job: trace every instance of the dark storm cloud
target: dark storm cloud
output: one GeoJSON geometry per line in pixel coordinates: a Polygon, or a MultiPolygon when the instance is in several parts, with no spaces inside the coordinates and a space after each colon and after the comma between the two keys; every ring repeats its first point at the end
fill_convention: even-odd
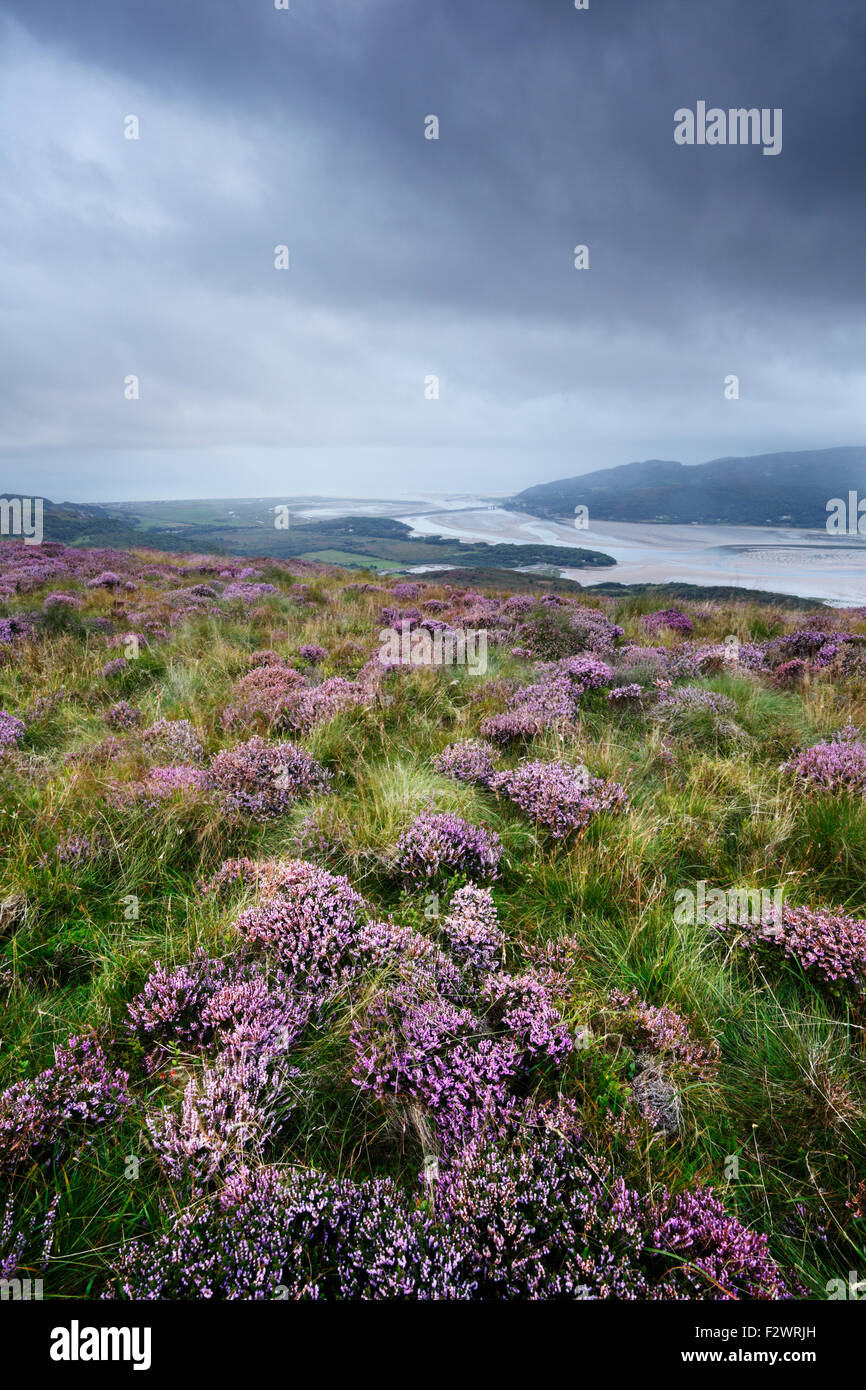
{"type": "MultiPolygon", "coordinates": [[[[95,448],[134,449],[177,451],[216,447],[511,444],[503,487],[538,480],[544,446],[575,446],[575,470],[596,462],[588,446],[684,457],[862,439],[864,251],[864,9],[860,0],[733,2],[591,0],[585,13],[563,0],[293,0],[289,13],[259,2],[8,3],[4,69],[25,74],[2,101],[3,177],[9,194],[0,232],[13,287],[4,298],[14,329],[1,400],[15,461],[95,448]],[[758,148],[676,147],[673,111],[696,104],[783,108],[783,154],[771,159],[758,148]],[[142,401],[124,402],[116,384],[130,371],[142,374],[142,401]],[[141,116],[142,140],[123,142],[119,124],[129,111],[141,116]],[[721,381],[731,371],[741,376],[741,401],[724,402],[721,381]],[[273,271],[273,245],[291,245],[292,271],[273,271]],[[442,376],[441,401],[423,401],[426,374],[442,376]],[[573,270],[574,243],[590,245],[591,270],[573,270]],[[423,140],[426,114],[440,117],[440,140],[423,140]]],[[[406,482],[366,459],[369,490],[406,482]]],[[[459,463],[465,486],[492,486],[489,466],[474,480],[459,463]]],[[[429,467],[419,468],[414,486],[429,485],[429,467]]]]}

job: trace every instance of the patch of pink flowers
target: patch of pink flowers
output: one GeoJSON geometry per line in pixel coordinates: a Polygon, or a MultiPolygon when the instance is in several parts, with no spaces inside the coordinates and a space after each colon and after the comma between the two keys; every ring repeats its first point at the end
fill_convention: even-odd
{"type": "Polygon", "coordinates": [[[490,781],[491,789],[507,797],[533,822],[557,839],[584,829],[594,817],[603,812],[619,813],[629,806],[627,794],[619,784],[589,775],[584,769],[563,762],[523,761],[514,769],[497,773],[490,781]]]}
{"type": "Polygon", "coordinates": [[[289,743],[270,744],[258,735],[244,743],[216,754],[210,765],[211,781],[226,812],[232,815],[246,815],[256,820],[264,821],[283,814],[298,798],[330,790],[330,775],[306,750],[289,743]]]}
{"type": "Polygon", "coordinates": [[[498,834],[483,827],[474,825],[454,814],[426,811],[421,813],[401,835],[395,849],[394,858],[395,868],[406,877],[422,881],[464,873],[469,879],[498,877],[502,848],[498,834]]]}
{"type": "Polygon", "coordinates": [[[779,951],[797,963],[805,973],[834,986],[839,985],[861,991],[866,983],[866,922],[831,910],[785,906],[779,921],[775,915],[763,921],[720,926],[718,930],[735,934],[735,943],[750,952],[773,953],[779,951]]]}
{"type": "Polygon", "coordinates": [[[831,740],[821,742],[797,754],[783,765],[783,771],[790,773],[811,789],[834,792],[849,791],[866,795],[866,745],[855,728],[849,725],[831,740]]]}

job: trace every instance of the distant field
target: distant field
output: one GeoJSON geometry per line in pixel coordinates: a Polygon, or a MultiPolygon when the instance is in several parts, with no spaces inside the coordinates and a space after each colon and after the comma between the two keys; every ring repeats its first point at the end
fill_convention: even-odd
{"type": "Polygon", "coordinates": [[[391,561],[383,559],[374,555],[361,555],[351,552],[334,549],[325,549],[303,553],[300,558],[318,563],[339,565],[348,568],[373,568],[379,570],[398,571],[403,567],[391,561]]]}

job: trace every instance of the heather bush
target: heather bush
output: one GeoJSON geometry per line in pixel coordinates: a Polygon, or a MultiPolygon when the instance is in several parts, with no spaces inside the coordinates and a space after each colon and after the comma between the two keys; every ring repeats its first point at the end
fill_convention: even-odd
{"type": "Polygon", "coordinates": [[[275,1135],[294,1107],[292,1084],[300,1073],[284,1059],[258,1055],[251,1057],[222,1056],[198,1077],[191,1077],[184,1092],[179,1115],[166,1111],[148,1116],[147,1124],[157,1158],[166,1175],[177,1184],[189,1181],[195,1190],[237,1171],[252,1159],[261,1159],[265,1144],[275,1135]]]}
{"type": "Polygon", "coordinates": [[[128,1008],[131,1026],[135,1034],[147,1049],[151,1065],[157,1061],[160,1055],[179,1045],[185,1051],[204,1048],[212,1040],[214,1031],[213,1020],[207,1017],[205,1010],[210,999],[224,984],[237,978],[237,967],[223,960],[210,957],[199,947],[192,959],[184,964],[169,969],[156,961],[142,991],[133,999],[128,1008]]]}
{"type": "Polygon", "coordinates": [[[490,890],[469,884],[454,894],[442,929],[449,950],[456,960],[478,972],[492,971],[502,964],[505,950],[505,936],[498,922],[496,908],[490,890]]]}
{"type": "Polygon", "coordinates": [[[249,728],[259,724],[266,729],[288,727],[290,704],[304,686],[304,679],[301,673],[288,667],[277,658],[258,665],[235,683],[232,694],[232,703],[223,711],[222,722],[226,728],[249,728]]]}
{"type": "Polygon", "coordinates": [[[353,1022],[351,1041],[356,1056],[352,1074],[355,1084],[386,1099],[421,1102],[436,1120],[441,1142],[453,1143],[482,1124],[486,1113],[506,1107],[512,1079],[517,1075],[521,1050],[511,1037],[494,1038],[478,1016],[466,1008],[419,989],[415,980],[386,989],[373,998],[364,1014],[353,1022]]]}
{"type": "Polygon", "coordinates": [[[182,719],[178,720],[161,719],[144,730],[140,736],[142,745],[148,753],[162,757],[166,757],[177,763],[196,763],[204,758],[204,750],[199,737],[189,720],[182,719]]]}
{"type": "Polygon", "coordinates": [[[105,1125],[121,1115],[130,1103],[127,1072],[112,1069],[99,1043],[90,1038],[70,1037],[65,1046],[55,1048],[55,1063],[32,1080],[19,1082],[0,1094],[0,1177],[6,1177],[35,1163],[49,1164],[60,1159],[93,1127],[105,1125]]]}
{"type": "Polygon", "coordinates": [[[636,1047],[660,1054],[699,1080],[713,1080],[717,1072],[720,1058],[719,1046],[714,1040],[702,1042],[694,1038],[688,1022],[668,1006],[655,1006],[641,1000],[636,989],[628,991],[612,990],[609,997],[609,1003],[619,1016],[623,1034],[636,1047]]]}
{"type": "Polygon", "coordinates": [[[808,789],[831,792],[850,792],[856,794],[866,794],[866,745],[858,735],[858,731],[850,725],[830,740],[825,740],[795,755],[783,765],[783,771],[789,773],[808,789]]]}
{"type": "Polygon", "coordinates": [[[791,1297],[782,1274],[770,1256],[765,1237],[751,1232],[726,1213],[720,1200],[708,1189],[673,1197],[662,1191],[652,1202],[614,1175],[597,1156],[588,1154],[567,1125],[554,1119],[549,1129],[542,1120],[516,1144],[513,1136],[493,1141],[482,1132],[469,1141],[454,1164],[445,1169],[439,1195],[439,1209],[459,1248],[461,1281],[472,1287],[474,1299],[573,1299],[664,1300],[675,1298],[710,1299],[773,1299],[791,1297]]]}
{"type": "Polygon", "coordinates": [[[277,892],[262,904],[242,911],[234,925],[248,944],[262,951],[290,977],[295,988],[317,995],[326,995],[343,985],[351,975],[351,950],[364,906],[363,899],[354,891],[346,878],[333,875],[301,860],[284,865],[277,892]]]}
{"type": "Polygon", "coordinates": [[[641,619],[641,624],[650,634],[665,630],[678,632],[684,635],[690,635],[694,630],[694,624],[686,614],[675,608],[671,608],[644,615],[641,619]]]}
{"type": "Polygon", "coordinates": [[[51,1201],[44,1219],[16,1217],[16,1207],[12,1198],[8,1196],[0,1213],[0,1280],[11,1280],[23,1270],[26,1259],[28,1276],[32,1277],[32,1272],[43,1273],[49,1261],[54,1239],[54,1229],[60,1197],[58,1193],[51,1201]]]}
{"type": "Polygon", "coordinates": [[[497,755],[497,751],[492,745],[481,740],[463,740],[447,747],[433,759],[433,766],[441,773],[456,780],[483,785],[489,782],[495,770],[494,759],[497,755]]]}
{"type": "Polygon", "coordinates": [[[736,944],[748,952],[770,957],[780,952],[797,963],[804,972],[829,985],[848,989],[859,995],[866,984],[866,922],[832,910],[785,906],[780,918],[773,913],[761,920],[732,925],[720,923],[719,930],[732,934],[736,944]]]}
{"type": "Polygon", "coordinates": [[[27,729],[23,721],[5,711],[0,710],[0,751],[18,746],[23,739],[27,729]]]}
{"type": "Polygon", "coordinates": [[[110,706],[105,714],[105,720],[112,729],[124,732],[136,727],[142,723],[142,715],[140,710],[125,700],[121,700],[110,706]]]}
{"type": "Polygon", "coordinates": [[[559,839],[584,829],[595,816],[602,812],[618,812],[628,808],[628,798],[623,788],[617,784],[589,775],[585,768],[563,763],[536,761],[521,762],[515,769],[497,773],[490,781],[491,788],[515,804],[537,827],[546,831],[554,838],[559,839]]]}
{"type": "Polygon", "coordinates": [[[303,749],[288,743],[270,744],[257,735],[246,742],[216,754],[210,763],[210,778],[224,810],[230,815],[242,815],[262,821],[281,815],[299,798],[327,791],[330,785],[330,774],[303,749]]]}
{"type": "Polygon", "coordinates": [[[375,1299],[459,1297],[461,1292],[448,1281],[448,1260],[438,1257],[438,1240],[431,1221],[414,1208],[390,1178],[363,1183],[339,1182],[316,1172],[286,1172],[266,1167],[240,1169],[201,1206],[165,1214],[165,1229],[153,1241],[128,1242],[115,1261],[114,1291],[134,1299],[198,1298],[235,1299],[375,1299]]]}
{"type": "Polygon", "coordinates": [[[484,827],[474,826],[454,814],[426,811],[421,813],[401,835],[394,849],[394,866],[397,872],[410,879],[424,881],[461,874],[473,879],[497,878],[503,850],[498,835],[484,827]]]}

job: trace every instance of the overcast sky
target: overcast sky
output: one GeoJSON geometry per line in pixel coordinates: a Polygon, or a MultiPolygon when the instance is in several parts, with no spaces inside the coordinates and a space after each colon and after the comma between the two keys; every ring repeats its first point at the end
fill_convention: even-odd
{"type": "Polygon", "coordinates": [[[268,0],[4,0],[0,9],[0,437],[3,490],[74,500],[447,490],[503,491],[649,456],[696,462],[723,455],[866,443],[866,85],[865,0],[598,0],[581,12],[568,0],[293,0],[285,12],[268,0]],[[757,146],[676,146],[673,112],[702,100],[716,107],[783,108],[783,152],[770,158],[757,146]],[[577,243],[589,245],[589,270],[573,269],[577,243]],[[274,269],[274,248],[290,247],[290,269],[274,269]],[[727,375],[739,376],[740,400],[724,399],[727,375]],[[139,377],[140,399],[125,400],[124,379],[139,377]],[[124,138],[126,116],[138,116],[140,139],[124,138]],[[425,400],[425,378],[439,377],[439,400],[425,400]],[[426,116],[439,117],[439,140],[425,139],[426,116]]]}

